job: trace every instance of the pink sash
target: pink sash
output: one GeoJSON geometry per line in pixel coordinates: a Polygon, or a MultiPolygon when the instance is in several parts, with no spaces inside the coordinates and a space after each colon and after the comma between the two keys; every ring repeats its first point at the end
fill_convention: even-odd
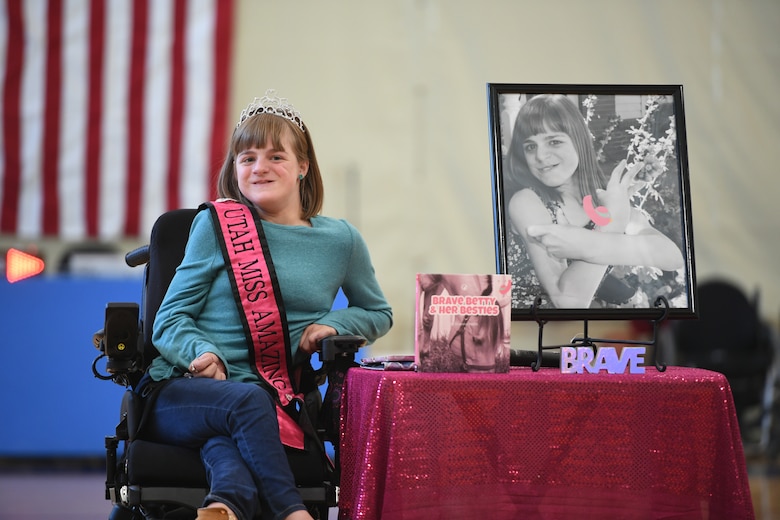
{"type": "Polygon", "coordinates": [[[252,346],[250,351],[256,371],[276,394],[277,412],[281,439],[284,445],[300,449],[304,449],[304,434],[300,426],[283,408],[303,402],[303,396],[295,391],[290,372],[291,360],[287,325],[283,302],[260,219],[248,206],[233,200],[220,200],[204,204],[211,210],[220,244],[227,264],[232,268],[228,270],[231,283],[247,337],[252,346]]]}

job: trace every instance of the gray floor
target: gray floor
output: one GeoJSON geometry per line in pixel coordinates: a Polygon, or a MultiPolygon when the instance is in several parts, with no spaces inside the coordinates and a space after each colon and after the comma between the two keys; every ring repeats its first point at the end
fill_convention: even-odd
{"type": "Polygon", "coordinates": [[[107,520],[112,505],[104,499],[104,490],[105,474],[86,472],[66,473],[58,472],[49,474],[39,472],[23,473],[0,473],[0,520],[107,520]]]}
{"type": "MultiPolygon", "coordinates": [[[[33,472],[0,472],[0,520],[107,520],[111,507],[110,502],[104,499],[104,490],[105,474],[98,472],[68,472],[60,471],[49,473],[42,471],[33,472]]],[[[330,520],[336,520],[338,510],[332,509],[330,515],[330,520]]]]}
{"type": "MultiPolygon", "coordinates": [[[[102,473],[89,471],[57,471],[49,473],[44,471],[26,472],[7,472],[0,472],[0,520],[107,520],[111,507],[110,503],[104,499],[104,483],[105,477],[102,473]]],[[[780,520],[780,466],[777,460],[769,461],[760,458],[748,461],[751,491],[757,520],[780,520]]],[[[328,520],[337,520],[337,509],[332,509],[328,520]]]]}

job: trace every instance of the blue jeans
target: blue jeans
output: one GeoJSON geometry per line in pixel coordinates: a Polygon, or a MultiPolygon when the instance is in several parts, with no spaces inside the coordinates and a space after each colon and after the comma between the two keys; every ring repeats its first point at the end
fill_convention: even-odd
{"type": "Polygon", "coordinates": [[[241,520],[252,520],[260,503],[271,512],[275,520],[280,520],[297,510],[306,509],[298,492],[280,437],[274,401],[269,392],[256,384],[200,378],[176,378],[162,386],[152,404],[144,431],[144,437],[159,442],[199,449],[209,479],[210,491],[203,506],[213,502],[221,502],[231,508],[241,520]]]}

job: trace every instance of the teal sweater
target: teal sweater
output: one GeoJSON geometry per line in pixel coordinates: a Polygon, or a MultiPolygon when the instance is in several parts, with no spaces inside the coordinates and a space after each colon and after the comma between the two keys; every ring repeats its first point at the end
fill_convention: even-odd
{"type": "MultiPolygon", "coordinates": [[[[355,228],[346,221],[320,216],[311,219],[312,226],[287,226],[264,222],[264,228],[285,307],[292,351],[294,356],[304,329],[312,322],[331,326],[340,334],[360,334],[372,342],[387,332],[392,324],[392,312],[377,281],[365,242],[355,228]],[[346,309],[330,310],[340,286],[350,303],[346,309]]],[[[195,216],[183,260],[176,272],[155,319],[152,342],[161,354],[150,365],[150,375],[155,381],[183,375],[192,361],[206,352],[214,352],[227,367],[228,379],[249,382],[260,382],[250,365],[248,347],[221,250],[218,244],[209,211],[201,211],[195,216]]]]}

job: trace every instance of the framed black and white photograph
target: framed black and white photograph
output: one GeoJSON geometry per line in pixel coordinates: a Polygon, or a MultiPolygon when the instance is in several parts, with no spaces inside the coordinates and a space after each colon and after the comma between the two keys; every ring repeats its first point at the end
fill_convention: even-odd
{"type": "Polygon", "coordinates": [[[512,320],[627,319],[656,319],[661,311],[669,318],[690,318],[696,315],[694,262],[689,181],[682,88],[678,85],[621,85],[487,84],[497,272],[512,275],[512,320]]]}

